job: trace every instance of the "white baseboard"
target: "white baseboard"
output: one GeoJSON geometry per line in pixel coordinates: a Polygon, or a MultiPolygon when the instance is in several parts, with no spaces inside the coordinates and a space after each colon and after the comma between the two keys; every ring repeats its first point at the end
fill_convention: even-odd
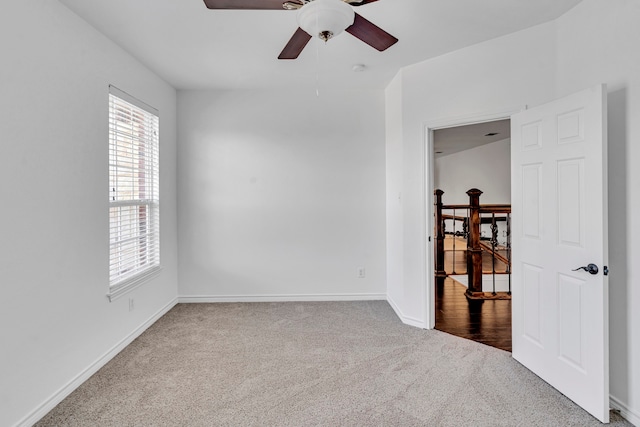
{"type": "Polygon", "coordinates": [[[235,302],[282,302],[295,301],[302,302],[325,301],[354,301],[377,300],[386,300],[386,295],[382,293],[367,293],[365,294],[284,294],[262,295],[186,295],[178,297],[179,303],[219,303],[224,302],[228,303],[235,302]]]}
{"type": "Polygon", "coordinates": [[[427,326],[423,320],[404,315],[397,305],[393,300],[393,299],[387,296],[387,300],[390,305],[396,314],[403,323],[407,325],[412,326],[423,329],[427,329],[427,326]]]}
{"type": "Polygon", "coordinates": [[[178,303],[177,297],[171,301],[153,315],[147,321],[118,343],[69,382],[56,392],[30,414],[17,423],[14,427],[28,427],[33,425],[37,422],[75,390],[90,377],[94,374],[154,323],[178,303]]]}
{"type": "Polygon", "coordinates": [[[618,399],[614,396],[610,396],[610,407],[615,410],[619,411],[620,415],[635,426],[640,426],[640,415],[629,408],[618,399]]]}

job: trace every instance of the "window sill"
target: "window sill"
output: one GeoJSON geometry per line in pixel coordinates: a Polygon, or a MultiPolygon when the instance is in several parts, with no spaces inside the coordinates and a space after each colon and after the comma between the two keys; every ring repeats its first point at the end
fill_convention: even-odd
{"type": "Polygon", "coordinates": [[[161,271],[161,266],[156,266],[124,281],[110,287],[109,292],[107,296],[110,302],[114,301],[138,287],[148,282],[159,275],[161,271]]]}

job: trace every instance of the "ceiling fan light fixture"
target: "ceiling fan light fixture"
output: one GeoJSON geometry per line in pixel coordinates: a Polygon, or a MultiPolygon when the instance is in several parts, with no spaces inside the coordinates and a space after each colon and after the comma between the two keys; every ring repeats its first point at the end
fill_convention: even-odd
{"type": "Polygon", "coordinates": [[[341,0],[313,0],[299,9],[297,19],[299,27],[313,37],[317,37],[326,42],[330,39],[338,35],[354,23],[355,13],[352,7],[347,3],[341,0]]]}

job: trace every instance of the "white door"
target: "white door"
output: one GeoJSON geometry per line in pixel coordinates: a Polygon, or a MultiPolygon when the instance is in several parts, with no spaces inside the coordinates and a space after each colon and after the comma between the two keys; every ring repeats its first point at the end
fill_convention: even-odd
{"type": "Polygon", "coordinates": [[[512,159],[513,271],[512,312],[513,357],[604,423],[609,421],[608,298],[607,264],[607,195],[606,172],[607,157],[606,118],[606,86],[598,86],[512,116],[512,159]],[[593,269],[574,269],[591,264],[597,265],[598,273],[593,269]]]}

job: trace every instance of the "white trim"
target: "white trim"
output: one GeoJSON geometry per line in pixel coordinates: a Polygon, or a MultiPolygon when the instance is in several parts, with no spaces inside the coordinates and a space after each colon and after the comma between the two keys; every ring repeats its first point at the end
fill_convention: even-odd
{"type": "MultiPolygon", "coordinates": [[[[422,146],[423,150],[422,173],[426,183],[420,196],[422,200],[424,216],[423,232],[420,236],[423,240],[422,248],[426,248],[428,244],[434,243],[428,241],[428,236],[426,230],[434,230],[432,197],[427,196],[427,191],[433,188],[433,173],[427,175],[427,165],[433,166],[432,158],[433,144],[433,130],[455,127],[506,119],[510,119],[513,114],[526,110],[528,106],[522,105],[489,112],[482,112],[454,117],[437,118],[423,122],[422,134],[423,140],[422,146]]],[[[433,329],[435,325],[435,302],[433,296],[435,292],[435,287],[431,272],[434,266],[428,264],[433,262],[433,256],[428,259],[424,255],[421,259],[424,264],[422,270],[425,274],[423,289],[423,294],[426,306],[423,322],[428,329],[433,329]]]]}
{"type": "Polygon", "coordinates": [[[106,295],[111,303],[136,288],[148,282],[159,275],[162,269],[161,266],[155,266],[136,275],[110,287],[110,292],[106,295]]]}
{"type": "Polygon", "coordinates": [[[159,110],[141,100],[114,86],[110,84],[109,87],[109,93],[114,95],[139,108],[144,110],[149,113],[159,117],[159,110]]]}
{"type": "Polygon", "coordinates": [[[640,426],[640,414],[635,412],[629,408],[624,404],[617,398],[611,395],[610,396],[610,407],[615,410],[618,411],[621,416],[634,425],[640,426]]]}
{"type": "Polygon", "coordinates": [[[382,293],[375,293],[357,294],[295,294],[251,295],[184,295],[178,297],[179,303],[210,303],[233,302],[278,302],[297,301],[301,302],[306,301],[357,301],[380,300],[386,300],[386,294],[382,293]]]}
{"type": "Polygon", "coordinates": [[[17,423],[14,427],[25,427],[34,425],[37,422],[94,374],[105,365],[139,336],[155,322],[175,306],[178,302],[176,297],[153,315],[149,319],[105,353],[94,362],[82,371],[74,378],[57,391],[30,414],[17,423]]]}
{"type": "MultiPolygon", "coordinates": [[[[432,204],[426,200],[434,200],[426,196],[428,186],[432,183],[431,157],[426,154],[431,145],[427,144],[420,144],[421,173],[420,178],[420,193],[424,199],[420,202],[420,214],[422,218],[427,218],[430,214],[432,204]],[[427,167],[429,164],[429,174],[427,174],[427,167]]],[[[423,263],[428,260],[421,270],[421,276],[420,281],[423,283],[429,283],[429,274],[433,274],[433,264],[432,251],[429,246],[430,243],[427,237],[432,234],[433,226],[429,226],[427,221],[420,221],[420,234],[422,242],[420,256],[419,258],[423,263]]],[[[416,319],[405,316],[403,322],[411,325],[429,329],[435,327],[435,315],[431,316],[430,304],[435,304],[431,293],[427,293],[428,287],[422,285],[420,299],[422,303],[422,319],[416,319]],[[434,318],[433,326],[430,322],[430,317],[434,318]]],[[[430,131],[423,126],[423,130],[430,134],[430,131]]],[[[425,135],[421,135],[424,142],[425,135]]]]}
{"type": "Polygon", "coordinates": [[[433,206],[433,185],[435,177],[434,168],[435,162],[432,153],[434,152],[433,129],[424,124],[422,137],[425,142],[422,146],[423,151],[422,155],[423,187],[421,192],[423,199],[421,205],[423,207],[422,216],[425,220],[422,224],[423,249],[426,253],[419,259],[426,260],[426,264],[422,270],[424,273],[423,284],[423,300],[425,305],[423,309],[424,317],[423,322],[426,329],[435,329],[435,290],[428,284],[432,283],[431,278],[435,277],[435,251],[433,250],[436,236],[434,234],[434,223],[432,219],[434,215],[433,206]],[[429,193],[430,197],[426,194],[429,193]]]}
{"type": "Polygon", "coordinates": [[[387,301],[401,321],[407,325],[412,326],[423,329],[428,329],[426,324],[423,320],[407,316],[403,314],[399,307],[391,298],[387,297],[387,301]]]}
{"type": "Polygon", "coordinates": [[[437,118],[424,122],[425,127],[432,130],[442,129],[475,124],[488,122],[510,118],[514,114],[528,109],[526,105],[520,105],[491,112],[480,112],[473,114],[467,114],[459,116],[437,118]]]}

